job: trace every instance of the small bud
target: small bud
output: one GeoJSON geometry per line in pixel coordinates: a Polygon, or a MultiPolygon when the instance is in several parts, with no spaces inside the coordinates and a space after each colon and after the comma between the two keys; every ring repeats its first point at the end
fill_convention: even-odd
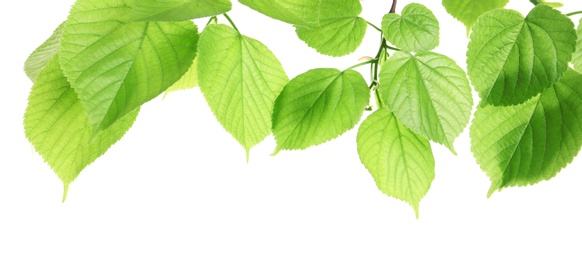
{"type": "Polygon", "coordinates": [[[371,57],[369,56],[365,56],[360,58],[359,57],[358,61],[363,62],[369,61],[371,60],[375,60],[371,57]]]}

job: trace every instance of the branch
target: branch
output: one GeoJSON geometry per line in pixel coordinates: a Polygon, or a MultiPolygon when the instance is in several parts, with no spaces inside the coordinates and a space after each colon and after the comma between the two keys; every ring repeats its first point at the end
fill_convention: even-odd
{"type": "Polygon", "coordinates": [[[394,13],[396,12],[397,0],[393,0],[393,2],[392,6],[390,10],[390,13],[394,13]]]}

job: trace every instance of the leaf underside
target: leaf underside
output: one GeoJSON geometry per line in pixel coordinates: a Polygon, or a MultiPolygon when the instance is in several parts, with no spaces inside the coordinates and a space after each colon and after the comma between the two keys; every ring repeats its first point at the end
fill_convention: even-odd
{"type": "Polygon", "coordinates": [[[319,17],[318,10],[319,0],[239,0],[239,2],[267,16],[293,25],[310,26],[317,25],[319,17]]]}
{"type": "Polygon", "coordinates": [[[60,49],[60,41],[64,23],[62,23],[57,27],[49,38],[42,44],[36,49],[30,55],[25,62],[24,69],[27,76],[34,82],[39,74],[44,68],[58,53],[60,49]]]}
{"type": "Polygon", "coordinates": [[[72,9],[64,29],[61,44],[60,61],[64,72],[78,96],[91,122],[95,134],[109,127],[115,122],[148,101],[162,93],[175,82],[188,70],[196,54],[196,46],[198,38],[197,28],[191,21],[185,22],[130,22],[126,20],[132,10],[121,0],[106,0],[100,1],[78,0],[72,9]]]}
{"type": "Polygon", "coordinates": [[[370,99],[370,91],[364,78],[357,72],[352,70],[342,71],[335,69],[314,69],[300,75],[290,81],[285,87],[276,101],[273,119],[273,131],[277,144],[277,151],[284,149],[303,149],[326,142],[339,136],[355,126],[359,121],[370,99]]]}
{"type": "Polygon", "coordinates": [[[296,32],[299,38],[317,51],[322,54],[333,56],[343,56],[352,53],[359,47],[363,40],[367,27],[366,21],[358,16],[362,11],[362,6],[358,0],[322,0],[319,7],[320,12],[319,17],[319,26],[296,26],[296,32]]]}
{"type": "Polygon", "coordinates": [[[198,77],[201,90],[215,116],[222,125],[245,149],[248,157],[249,150],[271,133],[271,121],[275,100],[289,80],[281,64],[269,49],[258,41],[242,35],[232,28],[225,25],[210,25],[202,32],[199,44],[200,54],[198,61],[198,77]]]}
{"type": "Polygon", "coordinates": [[[520,105],[503,107],[488,106],[478,108],[470,130],[471,140],[471,149],[478,163],[491,179],[492,184],[489,194],[506,187],[528,185],[552,178],[563,168],[569,164],[578,153],[582,145],[582,87],[582,75],[569,69],[560,80],[560,81],[537,96],[520,105]]]}
{"type": "Polygon", "coordinates": [[[198,18],[214,16],[225,13],[231,10],[232,6],[231,2],[227,0],[147,0],[138,0],[133,2],[131,19],[138,21],[185,21],[198,18]]]}
{"type": "Polygon", "coordinates": [[[572,63],[574,67],[578,72],[582,73],[582,19],[581,19],[577,29],[576,32],[577,35],[576,50],[572,58],[572,63]]]}
{"type": "Polygon", "coordinates": [[[471,28],[480,16],[485,13],[491,10],[502,8],[510,1],[508,0],[488,0],[484,1],[464,0],[443,0],[442,3],[448,13],[458,20],[462,22],[467,28],[467,32],[469,32],[471,28]]]}
{"type": "Polygon", "coordinates": [[[413,131],[433,141],[443,144],[455,153],[453,145],[454,140],[463,130],[469,122],[473,104],[470,85],[464,71],[451,59],[443,55],[429,52],[414,55],[404,52],[397,52],[384,63],[380,73],[380,93],[387,106],[401,122],[413,131]]]}
{"type": "Polygon", "coordinates": [[[405,126],[386,108],[381,108],[369,116],[360,126],[357,137],[358,153],[361,161],[372,175],[379,189],[386,194],[409,203],[415,211],[417,218],[419,202],[428,191],[434,177],[434,170],[435,164],[430,144],[427,139],[412,132],[405,126]]]}
{"type": "Polygon", "coordinates": [[[575,48],[576,34],[572,21],[566,16],[546,5],[537,5],[525,18],[515,10],[494,10],[483,15],[474,26],[467,54],[468,74],[474,86],[485,104],[502,105],[513,105],[522,103],[538,94],[555,83],[566,70],[575,48]]]}
{"type": "Polygon", "coordinates": [[[84,168],[103,154],[115,143],[122,138],[132,125],[137,116],[139,109],[132,111],[105,130],[101,132],[93,139],[92,129],[88,118],[76,94],[63,74],[58,61],[58,57],[55,56],[38,76],[29,96],[29,103],[24,116],[24,124],[25,134],[36,150],[50,166],[67,187],[75,179],[84,168]]]}
{"type": "Polygon", "coordinates": [[[413,3],[406,6],[402,11],[402,15],[391,13],[385,15],[382,20],[382,30],[386,39],[397,47],[405,51],[412,52],[420,52],[429,51],[435,48],[439,45],[439,25],[438,21],[432,12],[426,7],[420,4],[413,3]]]}

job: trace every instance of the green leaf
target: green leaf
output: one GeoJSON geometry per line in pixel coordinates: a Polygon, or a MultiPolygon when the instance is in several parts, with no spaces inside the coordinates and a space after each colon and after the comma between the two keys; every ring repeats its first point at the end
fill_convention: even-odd
{"type": "Polygon", "coordinates": [[[106,0],[100,1],[78,0],[72,9],[62,35],[60,60],[63,70],[76,92],[88,115],[95,133],[105,129],[124,116],[165,91],[187,71],[195,56],[198,37],[196,26],[191,22],[126,22],[132,10],[121,0],[106,0]]]}
{"type": "Polygon", "coordinates": [[[554,177],[559,171],[570,163],[577,154],[582,146],[582,76],[572,70],[568,70],[557,84],[531,99],[520,105],[504,107],[487,106],[478,108],[470,130],[471,142],[471,149],[477,161],[493,182],[488,195],[505,187],[530,185],[554,177]]]}
{"type": "Polygon", "coordinates": [[[480,16],[485,13],[491,10],[502,8],[510,1],[508,0],[487,0],[483,1],[465,0],[442,0],[442,5],[446,8],[447,12],[460,21],[467,27],[467,32],[469,32],[471,28],[480,16]]]}
{"type": "Polygon", "coordinates": [[[133,10],[132,15],[133,20],[142,21],[184,21],[199,18],[219,15],[230,11],[232,7],[230,0],[138,0],[133,2],[132,9],[133,10]]]}
{"type": "Polygon", "coordinates": [[[68,185],[76,178],[83,169],[107,151],[109,147],[122,138],[132,125],[138,114],[139,108],[131,112],[107,129],[101,132],[92,140],[91,124],[76,94],[63,74],[59,64],[58,57],[54,57],[39,75],[31,91],[29,98],[29,103],[24,116],[24,126],[26,136],[36,150],[50,166],[65,185],[65,199],[68,185]]]}
{"type": "Polygon", "coordinates": [[[537,5],[528,15],[525,19],[520,13],[512,10],[494,10],[483,15],[473,28],[467,54],[468,74],[476,90],[484,101],[484,104],[503,105],[513,105],[522,103],[553,85],[562,75],[566,70],[575,48],[576,40],[576,34],[572,21],[566,16],[546,5],[537,5]]]}
{"type": "Polygon", "coordinates": [[[577,29],[577,35],[576,50],[573,55],[572,59],[572,63],[577,71],[582,73],[582,19],[581,19],[577,29]]]}
{"type": "Polygon", "coordinates": [[[169,88],[168,88],[164,94],[164,98],[170,93],[174,92],[193,88],[197,86],[199,86],[198,77],[197,67],[198,61],[198,57],[196,57],[193,62],[190,68],[182,77],[182,78],[175,83],[169,88]]]}
{"type": "Polygon", "coordinates": [[[353,52],[359,47],[363,40],[367,27],[367,22],[358,16],[362,11],[362,7],[359,0],[322,0],[320,4],[320,18],[319,25],[310,27],[302,26],[296,26],[296,32],[299,38],[322,54],[333,56],[341,56],[349,54],[353,52]]]}
{"type": "Polygon", "coordinates": [[[275,100],[289,80],[281,64],[269,49],[257,40],[242,35],[237,31],[225,25],[210,25],[202,32],[199,44],[200,53],[198,61],[198,74],[201,90],[215,116],[222,125],[245,149],[248,157],[249,150],[270,134],[272,125],[271,121],[275,100]]]}
{"type": "Polygon", "coordinates": [[[289,82],[285,87],[276,102],[273,118],[273,132],[278,145],[276,151],[277,152],[283,149],[303,149],[326,142],[339,136],[355,126],[359,121],[370,99],[370,91],[362,75],[354,70],[340,71],[336,69],[314,69],[300,75],[289,82]]]}
{"type": "Polygon", "coordinates": [[[372,175],[379,189],[386,194],[409,203],[415,211],[417,218],[419,202],[427,193],[434,178],[434,170],[435,164],[431,148],[427,139],[414,133],[405,126],[386,108],[381,108],[369,116],[360,126],[357,137],[357,147],[360,160],[372,175]]]}
{"type": "Polygon", "coordinates": [[[318,10],[319,0],[294,0],[292,1],[288,0],[239,0],[239,2],[261,13],[270,17],[290,24],[306,26],[316,25],[318,22],[318,10]]]}
{"type": "Polygon", "coordinates": [[[56,54],[57,55],[60,48],[60,41],[64,23],[62,23],[56,28],[51,36],[42,44],[36,49],[30,55],[25,62],[24,69],[27,76],[34,82],[39,74],[44,68],[53,58],[56,54]]]}
{"type": "Polygon", "coordinates": [[[559,8],[563,7],[563,4],[559,2],[548,2],[544,0],[531,0],[529,1],[537,5],[538,4],[542,4],[547,5],[553,8],[559,8]]]}
{"type": "Polygon", "coordinates": [[[398,14],[392,13],[387,14],[383,17],[382,24],[383,33],[386,39],[397,47],[405,51],[414,52],[420,52],[429,51],[435,48],[439,45],[439,25],[438,21],[432,12],[426,6],[419,4],[413,3],[406,6],[402,11],[402,16],[398,14]]]}
{"type": "Polygon", "coordinates": [[[469,122],[473,103],[470,86],[465,73],[453,60],[443,55],[429,52],[414,55],[404,52],[397,52],[384,63],[380,73],[380,93],[382,98],[397,118],[413,131],[426,137],[431,140],[445,145],[454,153],[453,141],[460,134],[469,122]]]}

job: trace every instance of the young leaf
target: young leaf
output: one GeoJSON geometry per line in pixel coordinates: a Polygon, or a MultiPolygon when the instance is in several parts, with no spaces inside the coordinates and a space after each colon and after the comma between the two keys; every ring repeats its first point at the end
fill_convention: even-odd
{"type": "Polygon", "coordinates": [[[467,52],[468,75],[485,104],[502,105],[513,105],[522,103],[553,85],[562,75],[566,70],[575,48],[576,40],[576,33],[572,21],[566,16],[546,5],[537,5],[525,18],[518,12],[511,10],[494,10],[483,15],[474,26],[467,52]]]}
{"type": "Polygon", "coordinates": [[[215,116],[222,125],[245,149],[248,157],[249,150],[264,139],[271,131],[271,121],[275,100],[285,85],[289,80],[281,64],[269,49],[257,40],[244,36],[232,28],[225,25],[210,25],[202,32],[199,44],[200,53],[198,61],[198,74],[201,90],[215,116]]]}
{"type": "Polygon", "coordinates": [[[230,11],[232,7],[230,0],[138,0],[133,2],[132,7],[132,19],[138,21],[184,21],[193,19],[218,15],[230,11]]]}
{"type": "Polygon", "coordinates": [[[239,0],[239,2],[263,14],[275,19],[291,24],[305,26],[310,26],[317,25],[318,21],[318,8],[319,0],[295,0],[291,1],[287,0],[239,0]]]}
{"type": "Polygon", "coordinates": [[[493,182],[488,195],[505,187],[529,185],[552,178],[563,168],[572,161],[582,146],[582,87],[582,76],[570,69],[564,75],[552,88],[548,88],[538,96],[520,105],[504,107],[487,106],[478,108],[471,128],[471,148],[477,161],[493,182]]]}
{"type": "Polygon", "coordinates": [[[467,32],[469,32],[471,28],[477,20],[479,16],[491,10],[502,8],[510,1],[508,0],[487,0],[483,1],[467,0],[442,0],[442,5],[446,8],[447,12],[460,21],[467,27],[467,32]]]}
{"type": "Polygon", "coordinates": [[[137,116],[139,108],[129,113],[109,128],[101,132],[92,141],[92,134],[91,125],[76,94],[63,74],[59,64],[58,57],[54,57],[39,74],[29,96],[29,103],[24,116],[24,126],[26,136],[36,150],[50,166],[65,185],[65,197],[68,185],[76,178],[83,169],[107,151],[109,147],[121,139],[132,125],[137,116]]]}
{"type": "Polygon", "coordinates": [[[100,1],[78,0],[72,9],[62,35],[60,59],[63,70],[75,90],[88,115],[95,133],[108,127],[128,113],[162,93],[183,75],[189,68],[196,54],[198,35],[196,27],[191,21],[175,23],[149,22],[130,22],[126,20],[132,10],[121,0],[106,0],[100,1]]]}
{"type": "Polygon", "coordinates": [[[363,40],[367,27],[366,21],[358,16],[362,11],[362,7],[359,0],[322,0],[320,4],[320,16],[319,25],[309,27],[296,25],[296,32],[299,38],[322,54],[333,56],[341,56],[349,54],[355,51],[359,47],[363,40]]]}
{"type": "Polygon", "coordinates": [[[576,50],[573,55],[572,62],[572,63],[577,71],[582,73],[582,19],[581,19],[577,29],[577,35],[576,50]]]}
{"type": "Polygon", "coordinates": [[[336,69],[314,69],[300,75],[289,82],[285,87],[276,101],[273,119],[273,131],[277,144],[276,152],[285,149],[303,149],[323,143],[337,137],[355,126],[359,121],[370,99],[370,91],[362,75],[354,70],[340,71],[336,69]]]}
{"type": "Polygon", "coordinates": [[[421,53],[414,55],[404,52],[397,52],[384,63],[380,75],[380,94],[386,104],[400,121],[413,131],[426,137],[431,140],[445,145],[454,153],[453,141],[460,134],[469,122],[473,103],[470,86],[465,73],[453,60],[443,55],[430,52],[421,53]]]}
{"type": "Polygon", "coordinates": [[[182,78],[175,83],[169,88],[168,88],[164,94],[164,99],[169,93],[193,88],[197,86],[199,86],[198,77],[197,67],[198,61],[198,57],[196,57],[188,71],[182,76],[182,78]]]}
{"type": "Polygon", "coordinates": [[[30,55],[25,62],[24,69],[27,76],[34,82],[38,75],[51,60],[52,60],[54,56],[58,54],[60,47],[60,41],[63,28],[63,23],[56,28],[51,36],[42,44],[36,49],[30,55]]]}
{"type": "Polygon", "coordinates": [[[435,48],[439,45],[439,25],[438,21],[432,12],[426,6],[419,4],[413,3],[406,6],[402,11],[402,15],[391,13],[385,15],[382,20],[382,27],[383,33],[386,39],[397,47],[405,51],[414,52],[420,52],[429,51],[435,48]]]}
{"type": "Polygon", "coordinates": [[[434,170],[435,164],[431,148],[427,139],[412,132],[405,126],[386,108],[380,108],[366,119],[359,128],[357,140],[358,153],[361,161],[372,175],[379,189],[386,194],[409,203],[415,211],[417,218],[419,202],[427,193],[434,178],[434,170]]]}

